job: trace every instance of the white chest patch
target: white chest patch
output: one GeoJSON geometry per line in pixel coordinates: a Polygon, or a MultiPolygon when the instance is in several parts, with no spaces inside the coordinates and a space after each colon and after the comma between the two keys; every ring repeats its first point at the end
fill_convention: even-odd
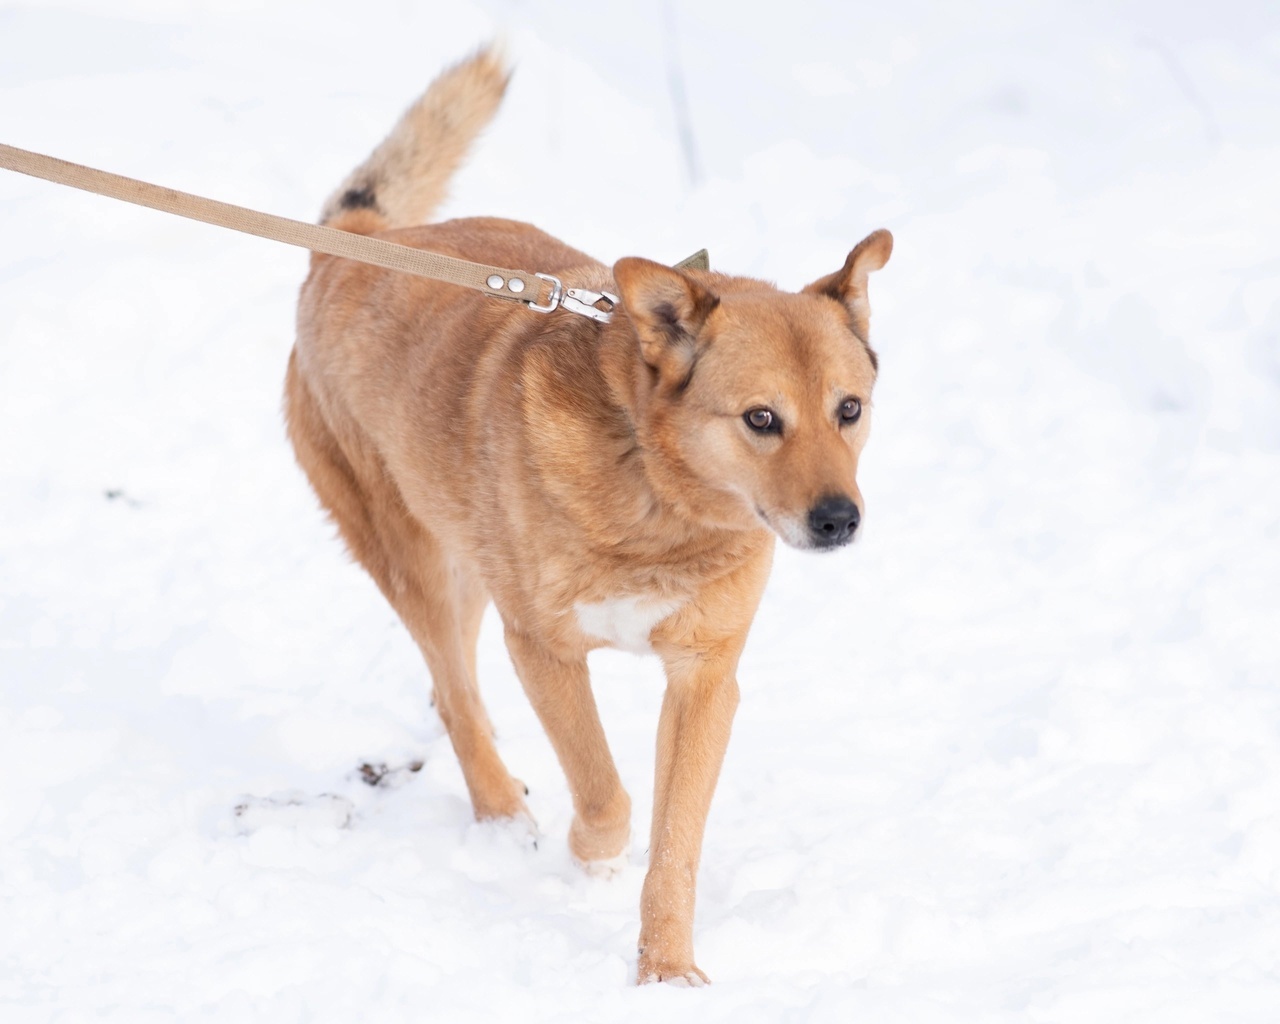
{"type": "Polygon", "coordinates": [[[649,640],[653,628],[680,607],[683,602],[678,600],[655,600],[642,596],[627,596],[594,603],[576,603],[575,609],[580,627],[585,634],[621,649],[642,654],[652,652],[649,640]]]}

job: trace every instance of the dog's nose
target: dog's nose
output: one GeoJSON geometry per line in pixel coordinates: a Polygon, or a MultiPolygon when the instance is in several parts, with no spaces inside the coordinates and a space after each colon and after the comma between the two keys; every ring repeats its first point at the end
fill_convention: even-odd
{"type": "Polygon", "coordinates": [[[860,512],[856,504],[846,496],[829,496],[819,500],[811,509],[808,517],[811,534],[818,547],[832,547],[844,544],[851,540],[860,522],[860,512]]]}

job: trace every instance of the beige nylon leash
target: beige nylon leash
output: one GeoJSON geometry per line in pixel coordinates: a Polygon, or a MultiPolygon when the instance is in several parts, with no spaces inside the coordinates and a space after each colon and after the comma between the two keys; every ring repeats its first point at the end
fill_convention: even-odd
{"type": "MultiPolygon", "coordinates": [[[[484,265],[338,229],[301,222],[178,191],[25,150],[0,143],[0,167],[163,212],[316,251],[479,290],[488,296],[522,302],[531,310],[547,314],[560,307],[605,323],[620,300],[610,293],[564,287],[557,276],[484,265]],[[600,302],[608,303],[608,311],[597,307],[600,302]]],[[[681,268],[707,268],[706,253],[705,249],[676,265],[681,268]]]]}

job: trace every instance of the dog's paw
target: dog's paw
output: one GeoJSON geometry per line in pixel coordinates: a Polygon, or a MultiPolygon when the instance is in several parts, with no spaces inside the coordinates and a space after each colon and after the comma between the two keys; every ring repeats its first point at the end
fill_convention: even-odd
{"type": "Polygon", "coordinates": [[[658,979],[674,987],[681,988],[698,988],[705,987],[711,983],[706,975],[695,967],[686,973],[658,979]]]}
{"type": "Polygon", "coordinates": [[[591,825],[576,813],[569,829],[568,844],[573,858],[589,874],[606,877],[616,875],[626,864],[630,841],[630,802],[624,792],[609,813],[600,814],[591,825]]]}
{"type": "Polygon", "coordinates": [[[703,987],[710,984],[710,979],[690,961],[678,961],[646,956],[642,951],[637,966],[637,985],[641,985],[661,982],[677,987],[703,987]]]}
{"type": "Polygon", "coordinates": [[[536,850],[543,836],[536,821],[527,808],[509,820],[506,826],[511,832],[524,846],[536,850]]]}
{"type": "Polygon", "coordinates": [[[477,816],[478,823],[490,827],[513,843],[526,849],[537,850],[542,834],[532,814],[526,809],[522,807],[511,814],[477,816]]]}
{"type": "Polygon", "coordinates": [[[606,880],[614,879],[626,870],[630,862],[628,853],[625,849],[622,853],[610,858],[587,860],[575,859],[584,873],[594,878],[606,880]]]}
{"type": "Polygon", "coordinates": [[[505,771],[469,780],[469,788],[474,814],[478,821],[500,821],[506,819],[523,819],[533,820],[525,800],[529,788],[522,782],[508,775],[505,771]]]}

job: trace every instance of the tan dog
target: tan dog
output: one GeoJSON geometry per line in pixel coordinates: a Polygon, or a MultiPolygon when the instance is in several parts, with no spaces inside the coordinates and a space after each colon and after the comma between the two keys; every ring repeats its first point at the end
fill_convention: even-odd
{"type": "Polygon", "coordinates": [[[470,142],[497,109],[508,75],[496,56],[484,52],[443,74],[325,207],[324,223],[471,260],[556,274],[570,287],[617,291],[623,302],[607,325],[562,310],[546,316],[466,289],[317,254],[301,293],[298,335],[286,381],[287,425],[300,462],[349,546],[402,618],[430,666],[435,696],[479,819],[528,817],[522,790],[498,755],[476,681],[476,645],[483,609],[494,600],[516,670],[566,772],[575,810],[568,845],[584,867],[607,868],[629,845],[630,807],[601,728],[588,676],[586,652],[605,645],[660,655],[668,680],[659,723],[649,870],[643,888],[637,979],[704,983],[692,950],[695,883],[706,817],[739,698],[735,670],[771,565],[774,532],[796,547],[826,551],[852,540],[861,513],[854,471],[867,434],[876,363],[868,342],[867,274],[887,262],[892,237],[880,230],[857,245],[840,270],[791,295],[761,281],[665,267],[641,258],[622,258],[612,270],[527,224],[480,217],[424,226],[470,142]]]}

